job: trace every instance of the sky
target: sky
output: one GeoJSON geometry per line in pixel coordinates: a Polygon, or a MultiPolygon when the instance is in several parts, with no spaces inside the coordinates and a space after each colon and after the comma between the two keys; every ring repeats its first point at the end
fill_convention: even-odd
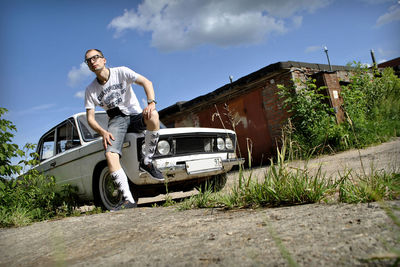
{"type": "MultiPolygon", "coordinates": [[[[383,62],[400,56],[400,1],[396,0],[147,0],[140,1],[116,0],[56,0],[0,0],[0,70],[1,76],[0,105],[9,111],[3,118],[10,120],[17,128],[13,142],[21,147],[27,143],[36,143],[45,132],[73,114],[85,111],[83,99],[85,88],[95,77],[83,62],[86,50],[93,48],[101,49],[107,59],[107,67],[126,66],[153,81],[158,111],[181,101],[187,101],[215,90],[228,83],[230,75],[236,80],[273,63],[284,61],[293,61],[328,64],[323,47],[327,46],[331,65],[345,65],[353,61],[371,65],[370,49],[374,49],[377,62],[383,62]]],[[[146,98],[142,87],[134,86],[134,90],[140,102],[144,102],[146,98]]]]}

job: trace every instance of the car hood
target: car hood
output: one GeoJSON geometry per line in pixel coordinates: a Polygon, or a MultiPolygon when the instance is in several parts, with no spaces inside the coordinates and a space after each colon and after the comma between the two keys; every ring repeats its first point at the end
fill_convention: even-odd
{"type": "Polygon", "coordinates": [[[230,133],[234,134],[234,131],[230,130],[215,128],[211,128],[193,127],[181,127],[177,128],[170,128],[160,129],[159,134],[162,135],[178,134],[195,133],[230,133]]]}

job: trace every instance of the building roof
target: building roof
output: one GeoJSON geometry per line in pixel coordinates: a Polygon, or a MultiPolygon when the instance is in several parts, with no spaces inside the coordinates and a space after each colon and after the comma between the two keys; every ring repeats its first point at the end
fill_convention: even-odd
{"type": "MultiPolygon", "coordinates": [[[[207,102],[219,96],[235,91],[235,88],[239,89],[246,85],[258,80],[275,74],[280,72],[287,71],[293,68],[306,68],[321,71],[330,71],[329,65],[325,64],[308,63],[291,61],[287,61],[285,62],[278,62],[267,66],[245,76],[231,83],[225,85],[207,94],[200,96],[188,101],[181,101],[159,111],[160,117],[164,117],[196,106],[201,103],[207,102]]],[[[344,66],[331,65],[332,71],[336,71],[340,70],[344,71],[352,68],[344,66]]]]}
{"type": "Polygon", "coordinates": [[[400,57],[394,59],[378,64],[378,68],[392,67],[396,67],[400,66],[400,57]]]}

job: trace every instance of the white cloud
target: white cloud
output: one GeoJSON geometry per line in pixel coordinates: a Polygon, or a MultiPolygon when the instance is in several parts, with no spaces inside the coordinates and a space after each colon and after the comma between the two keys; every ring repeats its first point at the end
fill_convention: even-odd
{"type": "Polygon", "coordinates": [[[384,49],[379,47],[376,52],[377,52],[376,54],[380,61],[380,58],[393,58],[398,57],[400,50],[398,49],[384,49]]]}
{"type": "Polygon", "coordinates": [[[303,19],[303,17],[301,16],[294,16],[292,19],[294,29],[295,28],[297,28],[301,27],[303,19]]]}
{"type": "Polygon", "coordinates": [[[72,68],[69,72],[68,75],[68,85],[72,87],[74,87],[80,85],[82,82],[87,80],[92,74],[88,67],[85,63],[81,63],[78,69],[74,65],[72,68]]]}
{"type": "Polygon", "coordinates": [[[317,51],[323,51],[323,50],[322,46],[308,46],[305,50],[306,53],[311,53],[317,51]]]}
{"type": "Polygon", "coordinates": [[[387,2],[393,2],[393,0],[360,0],[358,1],[363,2],[369,5],[378,5],[383,4],[387,2]]]}
{"type": "Polygon", "coordinates": [[[46,110],[51,109],[57,105],[54,104],[42,104],[44,105],[40,105],[32,107],[29,111],[31,112],[38,111],[46,110]]]}
{"type": "Polygon", "coordinates": [[[51,103],[49,104],[44,104],[36,106],[31,107],[24,110],[17,111],[12,115],[21,116],[34,113],[35,114],[39,112],[43,112],[49,110],[54,110],[54,109],[56,106],[56,104],[51,103]]]}
{"type": "Polygon", "coordinates": [[[379,27],[386,24],[396,21],[400,20],[400,4],[396,5],[394,5],[389,8],[388,12],[382,15],[378,18],[376,23],[376,27],[379,27]]]}
{"type": "Polygon", "coordinates": [[[82,99],[86,98],[85,97],[85,91],[79,91],[75,93],[74,97],[82,99]]]}
{"type": "Polygon", "coordinates": [[[125,10],[123,15],[114,18],[107,27],[115,29],[115,38],[119,37],[129,30],[135,30],[141,32],[151,32],[152,37],[151,45],[162,51],[171,51],[190,48],[205,44],[212,44],[224,47],[234,45],[261,43],[271,34],[282,34],[291,29],[290,24],[294,29],[302,24],[302,12],[312,12],[329,4],[331,0],[285,0],[277,1],[254,0],[250,1],[234,0],[194,0],[156,1],[146,0],[135,10],[125,10]]]}

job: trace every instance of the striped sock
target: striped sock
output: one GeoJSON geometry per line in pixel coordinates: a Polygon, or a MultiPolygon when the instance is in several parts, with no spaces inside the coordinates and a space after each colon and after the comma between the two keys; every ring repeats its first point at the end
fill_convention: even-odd
{"type": "Polygon", "coordinates": [[[148,164],[152,162],[152,158],[155,153],[157,144],[159,139],[159,132],[157,131],[146,131],[145,140],[145,147],[144,164],[148,165],[148,164]]]}
{"type": "Polygon", "coordinates": [[[112,178],[114,179],[116,183],[119,187],[119,189],[122,193],[125,199],[125,200],[129,200],[131,203],[135,203],[135,201],[130,191],[129,186],[128,179],[123,169],[122,168],[112,173],[111,174],[112,178]]]}

